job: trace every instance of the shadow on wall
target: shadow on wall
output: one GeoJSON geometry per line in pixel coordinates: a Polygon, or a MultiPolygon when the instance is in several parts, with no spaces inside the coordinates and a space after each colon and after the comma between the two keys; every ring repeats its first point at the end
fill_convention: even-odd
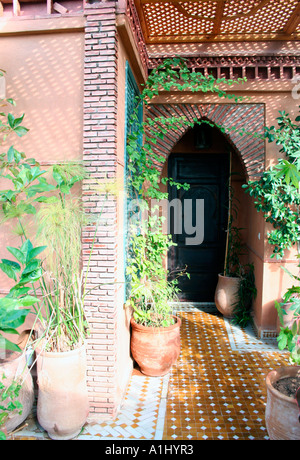
{"type": "MultiPolygon", "coordinates": [[[[0,58],[0,68],[6,71],[5,81],[6,85],[6,98],[13,98],[17,105],[8,109],[16,116],[25,113],[23,125],[31,130],[23,137],[12,136],[7,139],[7,145],[1,146],[3,152],[8,150],[10,145],[25,153],[28,159],[32,157],[38,160],[45,168],[49,165],[71,159],[76,160],[82,158],[83,88],[83,33],[66,33],[44,34],[38,35],[1,37],[0,58]]],[[[20,238],[11,232],[18,222],[12,221],[1,226],[1,235],[0,258],[10,258],[6,246],[18,246],[20,238]]],[[[11,286],[10,280],[1,271],[0,276],[0,293],[6,293],[11,286]]],[[[7,184],[2,180],[0,184],[0,188],[5,188],[7,184]]],[[[28,226],[32,219],[28,216],[28,226]]]]}
{"type": "Polygon", "coordinates": [[[1,66],[6,72],[6,96],[15,99],[17,105],[14,110],[18,115],[25,113],[24,125],[31,130],[27,135],[17,142],[13,141],[16,147],[25,152],[28,157],[33,156],[43,163],[50,163],[68,159],[79,159],[82,154],[82,125],[83,71],[83,33],[69,33],[67,34],[58,34],[6,37],[2,37],[1,42],[0,58],[1,66]]]}

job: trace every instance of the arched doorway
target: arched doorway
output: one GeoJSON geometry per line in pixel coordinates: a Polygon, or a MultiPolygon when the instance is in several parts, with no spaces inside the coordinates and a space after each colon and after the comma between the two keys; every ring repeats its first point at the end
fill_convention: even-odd
{"type": "MultiPolygon", "coordinates": [[[[218,128],[204,124],[195,126],[187,132],[173,148],[168,158],[168,176],[180,183],[189,183],[189,190],[178,189],[174,186],[169,186],[169,204],[170,232],[176,245],[170,249],[168,256],[168,265],[171,279],[177,276],[180,271],[186,269],[190,276],[182,276],[178,278],[178,285],[181,291],[179,297],[182,301],[205,302],[213,302],[219,273],[223,271],[226,245],[226,233],[228,222],[229,184],[233,187],[235,196],[241,200],[240,186],[246,179],[244,169],[237,154],[224,135],[218,128]]],[[[241,209],[238,218],[242,220],[243,211],[241,209]]]]}
{"type": "MultiPolygon", "coordinates": [[[[264,104],[256,103],[245,103],[237,104],[223,103],[219,104],[191,103],[159,103],[149,105],[147,109],[147,115],[159,129],[161,119],[173,117],[186,117],[193,125],[197,120],[206,119],[219,127],[223,127],[223,135],[216,127],[213,136],[217,134],[222,137],[224,161],[226,165],[225,155],[230,155],[224,146],[227,146],[232,155],[233,169],[238,169],[240,176],[232,176],[234,186],[238,191],[237,196],[241,199],[238,226],[248,228],[249,202],[245,201],[245,194],[241,189],[241,183],[259,177],[265,168],[265,145],[263,137],[265,121],[265,109],[264,104]]],[[[171,175],[167,168],[172,168],[172,155],[179,154],[185,154],[196,155],[203,160],[205,153],[212,153],[199,148],[197,152],[191,150],[191,141],[186,134],[194,131],[183,125],[179,128],[171,129],[165,134],[163,141],[158,137],[153,144],[153,152],[161,159],[157,166],[163,176],[171,175]]],[[[210,294],[206,293],[202,298],[199,294],[195,283],[196,289],[188,295],[188,286],[182,285],[182,300],[186,299],[198,301],[212,301],[213,282],[210,283],[210,294]]],[[[224,254],[224,246],[218,249],[219,257],[219,265],[215,272],[223,266],[224,254]]],[[[179,263],[183,268],[186,262],[183,256],[179,263]]],[[[171,255],[168,262],[170,268],[176,267],[176,263],[172,265],[170,261],[171,255]]],[[[183,164],[188,165],[188,159],[186,155],[183,164]]],[[[198,254],[190,251],[196,260],[198,254]]],[[[243,238],[247,242],[248,237],[247,233],[243,238]]],[[[228,192],[225,188],[225,195],[228,199],[228,192]]],[[[217,160],[213,160],[212,164],[217,165],[217,160]]],[[[224,232],[220,237],[224,242],[224,232]]],[[[197,199],[197,192],[195,191],[194,199],[197,199]]],[[[221,229],[224,219],[219,226],[221,229]]],[[[184,278],[179,282],[184,283],[184,278]]],[[[223,171],[227,169],[224,166],[223,171]]]]}

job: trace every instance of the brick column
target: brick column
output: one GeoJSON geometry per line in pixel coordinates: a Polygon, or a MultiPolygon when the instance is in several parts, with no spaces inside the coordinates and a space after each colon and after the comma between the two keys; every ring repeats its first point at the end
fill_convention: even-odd
{"type": "MultiPolygon", "coordinates": [[[[84,84],[84,121],[83,160],[90,173],[90,178],[84,182],[82,193],[86,211],[90,213],[99,213],[104,204],[101,224],[98,230],[95,244],[92,254],[88,276],[88,287],[95,288],[86,299],[85,306],[92,334],[88,340],[88,370],[87,374],[90,399],[90,417],[114,418],[116,411],[116,348],[117,344],[116,329],[117,314],[116,309],[116,299],[117,219],[116,202],[112,199],[104,203],[93,189],[96,182],[106,177],[112,178],[116,177],[117,162],[116,151],[117,95],[117,49],[115,0],[109,0],[85,5],[86,24],[85,29],[84,84]]],[[[87,266],[94,230],[94,226],[83,231],[83,266],[87,266]]]]}

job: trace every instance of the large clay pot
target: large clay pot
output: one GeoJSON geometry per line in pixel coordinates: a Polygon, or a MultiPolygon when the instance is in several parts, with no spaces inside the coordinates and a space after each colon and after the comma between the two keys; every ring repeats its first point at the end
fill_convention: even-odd
{"type": "Polygon", "coordinates": [[[79,434],[88,417],[89,409],[88,395],[86,381],[86,354],[85,345],[79,348],[65,352],[47,352],[43,351],[38,355],[37,364],[38,388],[37,417],[40,424],[48,433],[49,437],[56,440],[65,440],[74,438],[79,434]]]}
{"type": "Polygon", "coordinates": [[[300,440],[299,409],[295,398],[286,396],[274,388],[273,384],[281,379],[296,375],[300,368],[299,366],[286,366],[269,372],[266,378],[267,396],[267,401],[265,415],[266,427],[271,440],[300,440]]]}
{"type": "MultiPolygon", "coordinates": [[[[16,429],[19,425],[23,423],[31,412],[34,400],[34,388],[32,376],[27,365],[25,353],[11,353],[4,359],[0,359],[0,374],[1,382],[7,387],[11,384],[13,380],[17,380],[22,385],[17,401],[22,404],[22,413],[20,414],[16,411],[11,412],[2,428],[5,428],[8,433],[16,429]],[[4,374],[5,378],[2,378],[4,374]]],[[[6,406],[6,402],[4,401],[4,405],[6,406]]]]}
{"type": "Polygon", "coordinates": [[[222,313],[224,317],[231,318],[233,315],[234,305],[238,299],[238,292],[240,284],[240,278],[236,277],[230,277],[219,274],[218,277],[218,282],[215,293],[215,302],[216,306],[220,313],[222,313]]]}
{"type": "Polygon", "coordinates": [[[180,329],[181,321],[179,317],[174,317],[175,321],[176,321],[174,325],[167,327],[146,327],[136,323],[132,317],[131,320],[132,333],[131,338],[131,352],[134,359],[139,366],[142,373],[148,376],[162,376],[166,374],[170,371],[172,366],[178,358],[180,353],[180,329]]]}

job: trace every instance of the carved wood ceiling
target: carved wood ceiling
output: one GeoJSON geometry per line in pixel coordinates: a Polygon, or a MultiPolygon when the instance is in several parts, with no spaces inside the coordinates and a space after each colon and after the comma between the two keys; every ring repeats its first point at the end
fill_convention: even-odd
{"type": "Polygon", "coordinates": [[[276,40],[291,40],[300,39],[300,0],[184,0],[135,0],[136,6],[146,43],[173,43],[203,41],[231,41],[276,40]]]}

